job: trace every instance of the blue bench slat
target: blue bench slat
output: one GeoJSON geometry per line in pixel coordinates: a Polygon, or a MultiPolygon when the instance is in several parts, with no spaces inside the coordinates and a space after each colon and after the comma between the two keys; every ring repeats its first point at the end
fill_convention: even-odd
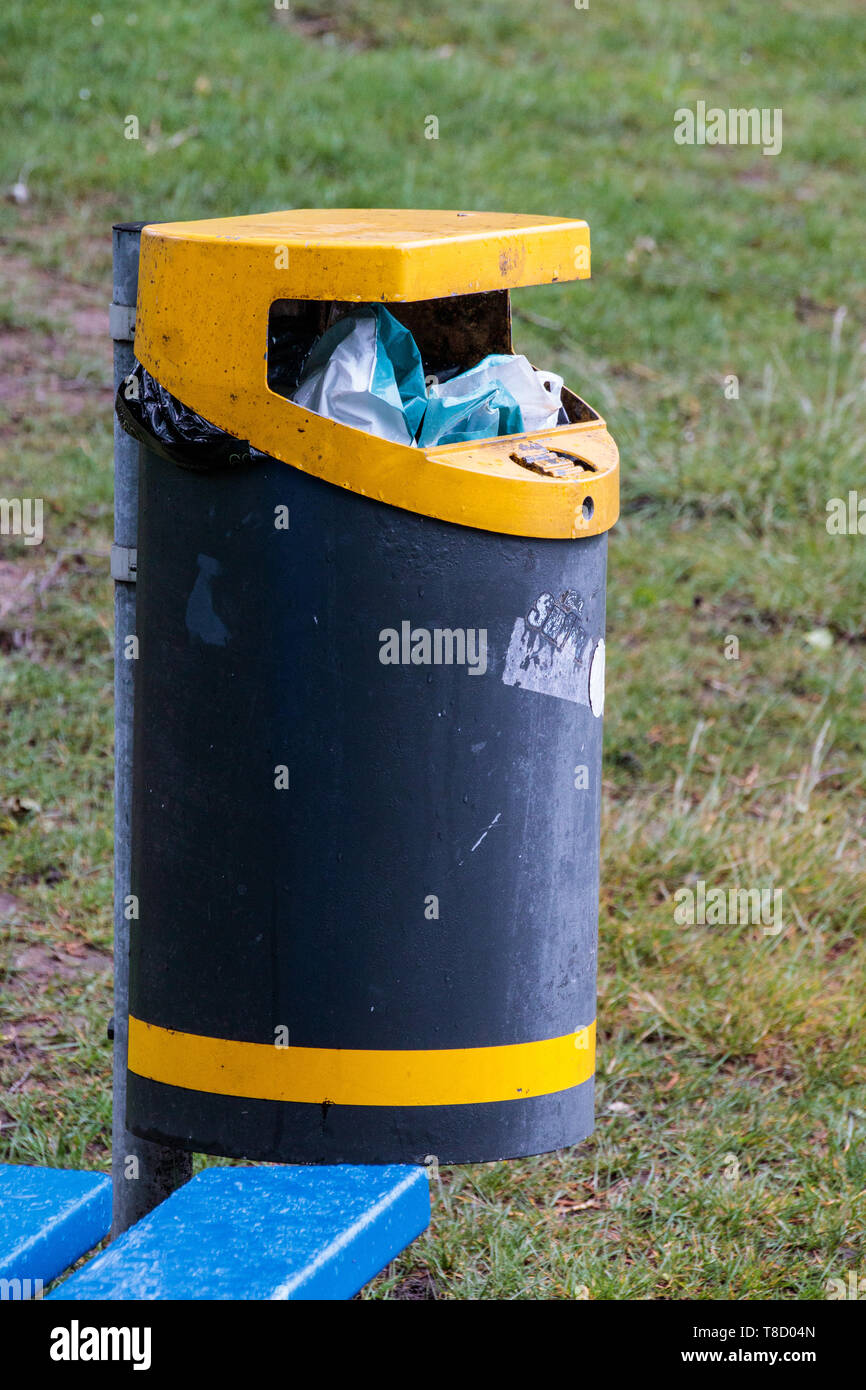
{"type": "Polygon", "coordinates": [[[345,1166],[214,1168],[203,1171],[58,1287],[49,1297],[60,1300],[255,1300],[348,1299],[416,1237],[429,1223],[429,1186],[426,1168],[401,1165],[345,1166]]]}
{"type": "MultiPolygon", "coordinates": [[[[28,1281],[41,1280],[45,1286],[101,1240],[108,1232],[111,1220],[111,1182],[108,1176],[98,1173],[20,1165],[0,1164],[0,1279],[28,1281]]],[[[18,1297],[22,1295],[13,1291],[7,1296],[18,1297]]]]}

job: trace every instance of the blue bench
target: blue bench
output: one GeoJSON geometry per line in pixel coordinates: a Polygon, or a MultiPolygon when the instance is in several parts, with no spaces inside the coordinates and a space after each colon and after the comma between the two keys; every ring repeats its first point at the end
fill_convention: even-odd
{"type": "Polygon", "coordinates": [[[430,1216],[427,1169],[407,1166],[209,1168],[182,1187],[48,1295],[55,1300],[258,1300],[349,1299],[427,1227],[430,1216]]]}
{"type": "Polygon", "coordinates": [[[108,1232],[111,1220],[111,1180],[103,1174],[32,1166],[0,1164],[0,1281],[0,1300],[39,1297],[43,1288],[101,1240],[108,1232]]]}

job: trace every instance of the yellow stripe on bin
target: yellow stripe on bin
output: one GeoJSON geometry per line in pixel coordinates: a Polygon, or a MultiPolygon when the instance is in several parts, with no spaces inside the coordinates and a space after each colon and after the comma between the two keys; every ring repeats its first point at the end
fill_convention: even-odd
{"type": "Polygon", "coordinates": [[[555,1038],[517,1044],[470,1048],[419,1050],[369,1050],[279,1046],[210,1037],[168,1029],[130,1016],[128,1066],[136,1075],[181,1088],[222,1095],[287,1102],[397,1107],[472,1104],[518,1100],[572,1089],[590,1078],[595,1070],[595,1024],[555,1038]]]}

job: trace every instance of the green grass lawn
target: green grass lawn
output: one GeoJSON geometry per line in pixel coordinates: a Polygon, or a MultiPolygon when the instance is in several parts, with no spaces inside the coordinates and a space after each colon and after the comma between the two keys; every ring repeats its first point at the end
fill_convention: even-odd
{"type": "Polygon", "coordinates": [[[580,1148],[528,1161],[444,1170],[433,1184],[434,1224],[367,1296],[479,1298],[815,1298],[829,1277],[866,1276],[866,1072],[863,1049],[865,536],[827,534],[826,501],[866,487],[866,284],[863,277],[864,107],[860,0],[757,6],[742,0],[647,0],[627,5],[444,0],[433,12],[387,0],[293,0],[288,12],[256,0],[215,7],[198,0],[7,3],[0,18],[0,64],[6,107],[2,185],[26,184],[28,201],[0,203],[1,496],[44,496],[46,543],[38,548],[0,537],[0,967],[4,973],[0,1159],[105,1167],[109,1156],[111,860],[111,403],[107,316],[111,221],[210,216],[309,204],[487,208],[585,217],[593,232],[592,281],[514,293],[516,344],[600,408],[622,448],[623,514],[611,540],[596,1135],[580,1148]],[[753,146],[677,146],[673,112],[702,100],[709,106],[781,108],[785,138],[776,158],[753,146]],[[674,893],[699,878],[711,885],[781,888],[784,927],[677,925],[674,893]],[[439,140],[424,138],[429,115],[439,119],[439,140]],[[134,114],[140,139],[124,138],[134,114]]]}

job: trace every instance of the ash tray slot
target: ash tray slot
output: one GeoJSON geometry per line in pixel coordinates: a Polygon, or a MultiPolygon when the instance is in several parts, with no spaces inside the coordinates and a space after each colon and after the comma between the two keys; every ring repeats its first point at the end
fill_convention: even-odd
{"type": "Polygon", "coordinates": [[[540,444],[528,443],[516,447],[510,454],[511,460],[532,471],[547,476],[559,478],[572,478],[576,473],[597,472],[596,467],[572,452],[552,449],[540,444]]]}

